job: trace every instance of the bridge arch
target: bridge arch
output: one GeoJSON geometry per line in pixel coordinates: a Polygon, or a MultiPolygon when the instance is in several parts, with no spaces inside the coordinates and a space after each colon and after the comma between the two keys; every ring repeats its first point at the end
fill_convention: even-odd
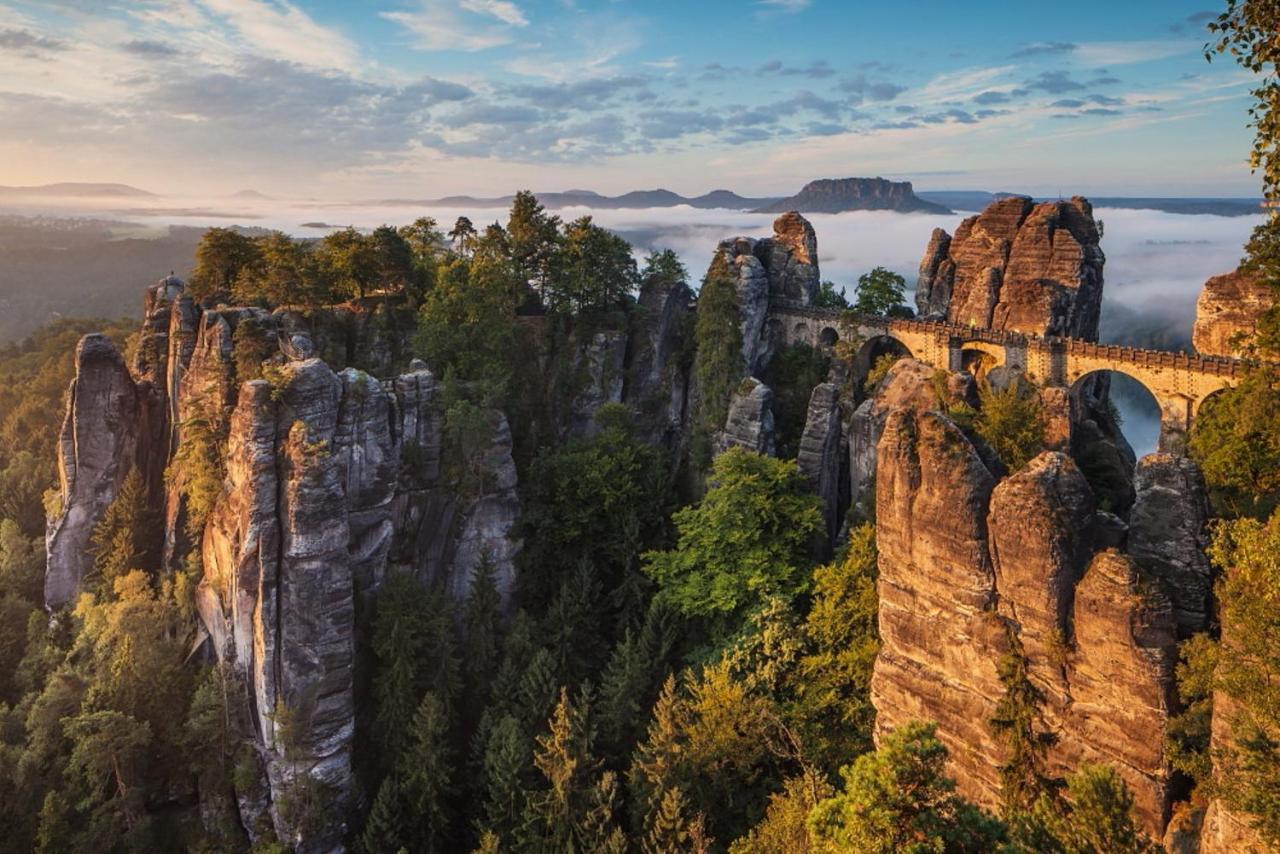
{"type": "Polygon", "coordinates": [[[1089,409],[1096,409],[1094,421],[1105,432],[1109,430],[1114,415],[1114,426],[1137,457],[1165,448],[1185,431],[1188,417],[1185,400],[1166,398],[1133,373],[1112,368],[1098,368],[1076,376],[1068,388],[1074,420],[1081,419],[1089,409]]]}
{"type": "Polygon", "coordinates": [[[896,360],[915,357],[909,347],[896,337],[888,333],[871,335],[863,340],[853,358],[852,364],[853,374],[858,388],[862,387],[866,379],[880,360],[886,356],[893,356],[896,360]]]}
{"type": "Polygon", "coordinates": [[[832,326],[826,326],[819,331],[818,340],[819,345],[825,348],[829,348],[834,346],[840,341],[840,336],[837,330],[832,326]]]}
{"type": "Polygon", "coordinates": [[[985,377],[990,371],[1005,366],[1007,361],[1005,350],[1003,346],[981,341],[965,341],[959,348],[957,369],[971,373],[978,380],[985,377]]]}

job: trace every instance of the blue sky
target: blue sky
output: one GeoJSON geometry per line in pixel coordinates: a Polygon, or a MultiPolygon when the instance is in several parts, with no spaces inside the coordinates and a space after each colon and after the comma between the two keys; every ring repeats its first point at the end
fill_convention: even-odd
{"type": "Polygon", "coordinates": [[[1249,75],[1225,60],[1207,64],[1201,53],[1214,3],[1177,0],[1102,2],[864,2],[857,0],[382,0],[356,3],[337,0],[0,0],[0,184],[27,184],[69,180],[122,181],[165,193],[218,194],[249,187],[273,194],[335,198],[411,197],[585,187],[607,192],[662,186],[691,194],[722,187],[759,195],[790,193],[810,178],[876,175],[914,180],[918,188],[1012,190],[1042,194],[1255,195],[1258,184],[1246,167],[1249,75]]]}

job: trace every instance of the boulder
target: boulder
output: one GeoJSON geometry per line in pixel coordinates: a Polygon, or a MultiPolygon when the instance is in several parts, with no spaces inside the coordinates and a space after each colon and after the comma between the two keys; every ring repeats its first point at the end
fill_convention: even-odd
{"type": "Polygon", "coordinates": [[[1275,292],[1258,274],[1237,270],[1230,273],[1213,277],[1206,282],[1197,300],[1192,339],[1195,350],[1202,355],[1225,356],[1240,356],[1255,333],[1262,316],[1275,305],[1275,292]]]}

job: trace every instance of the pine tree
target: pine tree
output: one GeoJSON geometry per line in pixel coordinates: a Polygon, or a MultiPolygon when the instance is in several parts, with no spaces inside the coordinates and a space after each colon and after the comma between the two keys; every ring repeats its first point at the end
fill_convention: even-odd
{"type": "Polygon", "coordinates": [[[681,787],[683,772],[684,732],[687,726],[686,713],[683,702],[678,696],[676,678],[669,675],[654,706],[646,740],[636,749],[629,775],[629,787],[632,800],[631,814],[637,835],[649,836],[662,809],[662,804],[667,792],[681,787]]]}
{"type": "Polygon", "coordinates": [[[562,688],[555,708],[548,723],[548,733],[537,738],[534,764],[545,780],[546,787],[531,792],[528,798],[521,835],[527,847],[538,852],[582,851],[581,838],[590,806],[592,779],[600,762],[591,754],[592,736],[587,716],[587,702],[571,703],[566,689],[562,688]]]}
{"type": "Polygon", "coordinates": [[[396,764],[403,780],[401,785],[407,812],[406,834],[414,851],[428,852],[445,850],[450,820],[446,802],[453,791],[451,782],[452,766],[448,742],[449,723],[442,703],[434,692],[427,692],[414,715],[407,752],[396,764]]]}
{"type": "Polygon", "coordinates": [[[465,719],[475,720],[489,696],[489,692],[499,666],[499,653],[501,625],[501,599],[496,584],[493,564],[489,553],[485,551],[475,569],[463,616],[462,660],[466,663],[464,682],[465,691],[462,709],[465,719]]]}
{"type": "Polygon", "coordinates": [[[691,836],[687,800],[679,787],[671,787],[663,792],[656,812],[652,815],[647,832],[642,840],[642,851],[646,854],[682,854],[690,850],[691,836]]]}
{"type": "Polygon", "coordinates": [[[484,789],[482,813],[482,827],[502,838],[510,838],[518,828],[523,815],[525,802],[524,787],[533,770],[531,747],[515,718],[505,715],[491,729],[483,755],[483,771],[484,789]]]}
{"type": "Polygon", "coordinates": [[[94,529],[91,537],[90,548],[94,555],[93,574],[102,593],[109,593],[116,580],[135,568],[150,572],[157,568],[156,547],[159,533],[156,514],[149,508],[145,485],[137,468],[133,468],[125,478],[115,498],[108,506],[101,520],[94,529]]]}
{"type": "Polygon", "coordinates": [[[618,782],[616,774],[606,770],[598,779],[588,794],[586,809],[579,828],[581,851],[603,854],[625,854],[627,847],[626,838],[616,820],[618,782]]]}
{"type": "Polygon", "coordinates": [[[383,854],[383,852],[395,852],[405,847],[404,831],[407,826],[405,815],[403,794],[399,783],[394,774],[385,778],[379,787],[359,841],[359,849],[366,854],[383,854]]]}
{"type": "Polygon", "coordinates": [[[558,594],[552,601],[542,624],[541,636],[553,659],[557,681],[561,684],[574,684],[596,669],[596,660],[593,651],[598,647],[600,602],[600,587],[594,567],[585,557],[562,585],[558,594]]]}
{"type": "Polygon", "coordinates": [[[555,703],[559,684],[557,679],[554,658],[548,650],[540,649],[533,656],[519,681],[516,695],[518,712],[526,733],[532,733],[546,718],[555,703]]]}
{"type": "Polygon", "coordinates": [[[1008,631],[1010,648],[997,663],[997,671],[1006,691],[997,704],[989,724],[996,736],[1006,746],[1007,758],[1000,768],[1002,795],[1006,816],[1029,810],[1042,795],[1052,796],[1060,782],[1050,777],[1046,769],[1048,749],[1057,739],[1045,726],[1040,708],[1043,698],[1041,693],[1029,679],[1026,661],[1020,642],[1010,627],[1008,631]]]}

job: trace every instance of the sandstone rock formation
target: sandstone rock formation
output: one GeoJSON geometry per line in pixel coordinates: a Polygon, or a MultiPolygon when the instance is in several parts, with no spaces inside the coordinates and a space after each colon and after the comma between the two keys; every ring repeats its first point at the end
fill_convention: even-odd
{"type": "Polygon", "coordinates": [[[988,804],[998,801],[1001,751],[987,724],[1003,691],[996,668],[1001,649],[1007,644],[1007,633],[994,612],[996,597],[995,577],[988,552],[987,504],[996,481],[959,429],[941,414],[900,408],[889,413],[877,451],[876,500],[876,534],[879,553],[879,631],[882,643],[871,681],[871,697],[877,711],[876,730],[880,735],[912,719],[937,720],[938,736],[950,751],[951,765],[963,794],[988,804]]]}
{"type": "Polygon", "coordinates": [[[919,413],[940,408],[939,390],[946,395],[945,405],[967,404],[977,406],[976,384],[967,373],[947,373],[940,385],[934,385],[935,371],[931,366],[913,359],[902,359],[895,363],[881,383],[877,392],[859,405],[850,417],[846,432],[848,439],[850,496],[853,504],[868,518],[874,498],[877,448],[888,414],[896,409],[908,408],[919,413]]]}
{"type": "MultiPolygon", "coordinates": [[[[998,807],[1004,744],[988,723],[1006,690],[996,664],[1009,654],[1023,656],[1028,677],[1040,692],[1038,725],[1056,738],[1046,757],[1048,773],[1062,777],[1088,761],[1114,765],[1133,791],[1143,829],[1159,838],[1169,817],[1175,786],[1163,749],[1164,734],[1175,707],[1176,624],[1172,604],[1136,559],[1113,549],[1127,538],[1124,522],[1096,509],[1091,488],[1070,457],[1061,451],[1046,451],[1006,478],[973,441],[941,413],[930,411],[923,371],[904,360],[866,412],[886,411],[875,458],[881,649],[871,682],[879,734],[916,717],[938,721],[938,736],[952,752],[951,765],[961,792],[987,806],[998,807]]],[[[1144,499],[1151,510],[1167,499],[1158,490],[1191,473],[1185,467],[1158,457],[1143,462],[1151,481],[1144,499]]],[[[1153,528],[1138,537],[1143,562],[1182,558],[1182,549],[1151,542],[1160,536],[1153,528]]],[[[1184,545],[1188,534],[1180,533],[1168,539],[1184,545]]]]}
{"type": "Polygon", "coordinates": [[[1209,542],[1206,526],[1209,513],[1203,476],[1193,460],[1168,454],[1154,454],[1143,458],[1138,464],[1135,487],[1136,497],[1129,517],[1128,552],[1148,576],[1158,580],[1171,602],[1179,639],[1184,639],[1208,627],[1212,585],[1211,568],[1205,552],[1209,542]]]}
{"type": "Polygon", "coordinates": [[[76,351],[76,373],[70,387],[59,444],[60,511],[49,523],[47,535],[48,560],[45,581],[46,607],[57,608],[74,601],[83,579],[93,567],[93,557],[89,549],[92,532],[138,459],[142,419],[139,390],[116,347],[104,336],[93,334],[82,337],[76,351]]]}
{"type": "Polygon", "coordinates": [[[1062,711],[1052,710],[1060,717],[1059,740],[1050,757],[1061,771],[1077,768],[1081,762],[1110,764],[1124,778],[1134,796],[1136,818],[1148,833],[1159,840],[1169,817],[1172,795],[1172,775],[1164,753],[1164,734],[1174,707],[1174,667],[1177,659],[1174,616],[1168,600],[1140,572],[1133,560],[1114,550],[1098,553],[1076,587],[1073,613],[1074,648],[1067,665],[1069,705],[1062,711]]]}
{"type": "Polygon", "coordinates": [[[682,281],[673,282],[656,275],[641,284],[636,310],[633,314],[629,339],[631,352],[623,399],[636,413],[640,431],[649,441],[669,447],[677,445],[685,421],[688,393],[687,366],[680,364],[680,354],[687,344],[686,339],[691,333],[690,321],[694,292],[682,281]]]}
{"type": "Polygon", "coordinates": [[[1010,197],[993,202],[985,211],[962,222],[953,238],[935,229],[922,261],[915,297],[921,316],[942,317],[955,323],[1038,334],[1060,335],[1095,340],[1101,303],[1104,259],[1090,203],[1084,198],[1036,204],[1026,197],[1010,197]]]}
{"type": "Polygon", "coordinates": [[[842,414],[839,401],[840,387],[828,381],[815,387],[809,401],[804,430],[801,437],[796,461],[800,471],[807,479],[822,502],[826,544],[833,544],[840,527],[841,482],[844,466],[841,458],[842,442],[842,414]]]}
{"type": "Polygon", "coordinates": [[[759,212],[778,212],[794,210],[802,212],[831,213],[858,210],[888,210],[905,213],[916,212],[947,214],[952,212],[941,205],[926,201],[915,195],[911,182],[896,182],[881,178],[846,178],[842,179],[821,179],[809,182],[796,195],[759,208],[759,212]]]}
{"type": "Polygon", "coordinates": [[[1193,347],[1202,355],[1239,356],[1257,330],[1257,325],[1262,315],[1275,304],[1275,292],[1256,274],[1239,270],[1213,277],[1206,282],[1197,300],[1196,315],[1192,336],[1193,347]]]}
{"type": "Polygon", "coordinates": [[[815,233],[810,222],[792,210],[777,218],[773,224],[774,236],[759,239],[739,237],[721,242],[717,250],[737,278],[738,307],[741,315],[744,365],[749,374],[762,370],[771,355],[774,344],[766,336],[766,322],[771,299],[784,299],[811,305],[818,291],[820,280],[815,233]]]}
{"type": "Polygon", "coordinates": [[[606,329],[595,332],[589,340],[578,342],[574,357],[575,373],[580,379],[580,389],[570,402],[567,420],[569,436],[590,436],[596,432],[594,417],[597,410],[608,403],[619,403],[622,399],[625,375],[625,362],[628,336],[626,330],[606,329]]]}
{"type": "Polygon", "coordinates": [[[730,447],[740,446],[757,453],[773,455],[775,448],[775,432],[772,408],[773,393],[769,387],[753,377],[746,377],[735,391],[730,401],[726,423],[717,440],[716,453],[722,453],[730,447]]]}

